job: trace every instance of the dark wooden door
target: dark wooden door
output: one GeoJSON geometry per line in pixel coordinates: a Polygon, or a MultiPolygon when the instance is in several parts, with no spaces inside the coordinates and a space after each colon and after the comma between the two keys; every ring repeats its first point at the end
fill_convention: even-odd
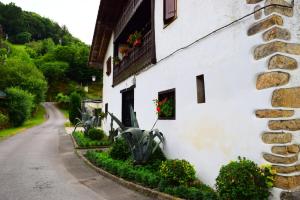
{"type": "Polygon", "coordinates": [[[130,127],[132,126],[131,121],[130,111],[130,107],[131,105],[134,110],[134,90],[132,87],[132,89],[125,91],[122,94],[122,122],[126,127],[130,127]]]}

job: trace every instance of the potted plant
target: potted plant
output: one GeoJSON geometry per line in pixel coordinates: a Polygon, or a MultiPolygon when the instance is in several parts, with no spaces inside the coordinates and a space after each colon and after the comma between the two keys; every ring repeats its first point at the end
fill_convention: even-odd
{"type": "Polygon", "coordinates": [[[129,50],[129,46],[126,44],[121,44],[119,47],[118,51],[119,53],[119,57],[122,59],[127,56],[128,56],[129,50]]]}
{"type": "Polygon", "coordinates": [[[130,46],[136,47],[141,45],[142,41],[142,36],[141,32],[137,31],[135,31],[135,32],[129,35],[127,42],[130,46]]]}

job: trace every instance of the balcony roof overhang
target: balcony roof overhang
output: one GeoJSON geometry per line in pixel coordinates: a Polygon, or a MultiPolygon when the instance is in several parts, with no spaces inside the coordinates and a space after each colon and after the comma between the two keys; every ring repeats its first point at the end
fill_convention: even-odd
{"type": "Polygon", "coordinates": [[[115,26],[124,7],[128,1],[129,0],[100,0],[100,4],[97,17],[94,33],[91,49],[89,57],[89,66],[99,68],[103,68],[103,64],[105,55],[107,50],[112,33],[115,26]]]}

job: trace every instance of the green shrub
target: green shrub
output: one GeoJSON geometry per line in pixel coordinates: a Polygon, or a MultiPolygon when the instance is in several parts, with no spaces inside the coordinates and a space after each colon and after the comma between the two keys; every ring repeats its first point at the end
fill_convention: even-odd
{"type": "Polygon", "coordinates": [[[60,104],[68,104],[70,101],[70,97],[67,95],[62,94],[64,93],[58,93],[56,96],[56,101],[60,104]]]}
{"type": "Polygon", "coordinates": [[[24,44],[30,41],[32,37],[31,33],[27,32],[22,32],[18,34],[17,34],[15,38],[15,42],[19,44],[24,44]]]}
{"type": "Polygon", "coordinates": [[[90,147],[95,147],[106,146],[110,145],[110,141],[106,140],[100,140],[102,141],[97,140],[93,140],[89,138],[85,137],[83,132],[75,132],[72,134],[77,143],[79,147],[89,148],[90,147]]]}
{"type": "Polygon", "coordinates": [[[74,92],[70,95],[70,100],[69,115],[69,119],[71,123],[75,125],[77,123],[76,118],[81,118],[81,112],[80,114],[81,106],[81,97],[78,93],[74,92]]]}
{"type": "Polygon", "coordinates": [[[159,179],[159,174],[157,172],[153,172],[146,169],[141,166],[135,166],[129,161],[113,160],[106,152],[102,152],[92,151],[87,151],[87,152],[85,156],[93,163],[111,173],[121,177],[127,180],[130,180],[135,182],[140,183],[145,186],[147,186],[151,188],[156,188],[158,185],[160,178],[159,179]]]}
{"type": "Polygon", "coordinates": [[[166,160],[166,158],[163,152],[159,146],[152,155],[151,153],[151,155],[145,166],[146,168],[153,171],[157,171],[157,168],[158,170],[162,162],[166,160]]]}
{"type": "Polygon", "coordinates": [[[184,160],[179,160],[175,159],[177,160],[167,160],[163,162],[162,163],[160,167],[160,172],[162,179],[166,181],[171,185],[176,186],[181,185],[186,186],[196,179],[195,173],[196,174],[194,167],[188,162],[184,160]]]}
{"type": "Polygon", "coordinates": [[[218,192],[221,199],[228,200],[237,200],[235,199],[244,200],[267,200],[270,194],[268,184],[268,178],[263,174],[261,169],[252,161],[248,160],[244,158],[243,159],[239,158],[239,160],[230,162],[228,165],[222,166],[219,175],[216,180],[216,187],[218,192]]]}
{"type": "Polygon", "coordinates": [[[209,187],[205,185],[201,185],[203,186],[198,188],[196,187],[179,186],[175,187],[166,187],[164,191],[162,191],[171,195],[189,200],[217,200],[218,198],[217,194],[214,190],[209,187]]]}
{"type": "Polygon", "coordinates": [[[113,159],[120,160],[127,160],[131,155],[130,149],[127,143],[124,139],[117,139],[113,144],[109,152],[109,154],[113,159]]]}
{"type": "Polygon", "coordinates": [[[114,160],[105,152],[90,150],[85,155],[89,161],[109,172],[126,180],[132,181],[143,185],[151,188],[155,188],[159,187],[160,191],[179,197],[186,199],[197,200],[217,200],[218,198],[216,192],[208,186],[202,184],[198,184],[191,187],[185,186],[171,186],[168,182],[164,180],[160,180],[160,175],[157,170],[155,171],[148,170],[145,166],[134,166],[130,160],[123,161],[121,160],[114,160]]]}
{"type": "Polygon", "coordinates": [[[27,119],[31,116],[31,113],[34,106],[34,96],[28,92],[20,89],[18,88],[8,88],[6,91],[8,99],[7,102],[7,106],[9,117],[10,124],[15,127],[18,126],[22,125],[25,121],[27,119]]]}
{"type": "Polygon", "coordinates": [[[0,129],[6,127],[9,120],[8,116],[0,112],[0,129]]]}
{"type": "Polygon", "coordinates": [[[105,134],[103,130],[94,128],[93,128],[89,129],[89,130],[86,136],[91,139],[94,140],[102,140],[105,136],[105,134]]]}

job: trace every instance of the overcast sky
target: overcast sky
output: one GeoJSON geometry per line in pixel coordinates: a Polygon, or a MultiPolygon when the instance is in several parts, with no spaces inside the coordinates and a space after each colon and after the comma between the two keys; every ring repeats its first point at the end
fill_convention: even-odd
{"type": "Polygon", "coordinates": [[[1,2],[6,4],[12,2],[13,2],[24,10],[29,11],[35,12],[44,17],[47,17],[55,21],[61,25],[66,25],[73,36],[78,38],[87,44],[91,44],[98,10],[100,2],[100,0],[0,0],[1,2]]]}

